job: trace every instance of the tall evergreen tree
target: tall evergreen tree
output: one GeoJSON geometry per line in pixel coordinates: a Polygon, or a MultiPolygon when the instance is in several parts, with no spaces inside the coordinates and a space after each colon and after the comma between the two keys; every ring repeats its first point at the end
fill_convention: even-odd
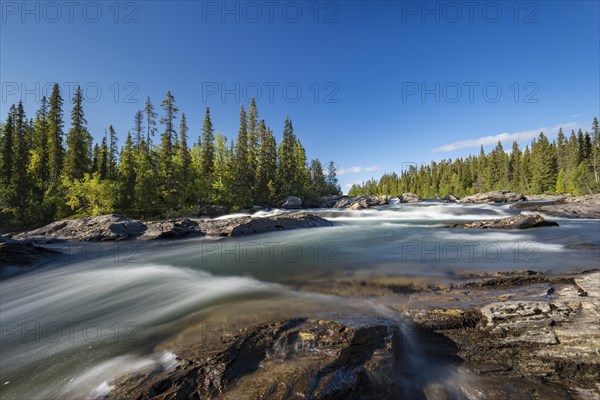
{"type": "Polygon", "coordinates": [[[108,179],[113,180],[117,180],[118,168],[117,160],[118,158],[118,140],[117,135],[112,125],[109,125],[109,140],[108,155],[106,167],[106,175],[108,179]]]}
{"type": "Polygon", "coordinates": [[[214,161],[214,132],[210,116],[210,110],[207,106],[202,130],[201,147],[201,173],[204,179],[208,179],[211,175],[213,171],[214,161]]]}
{"type": "Polygon", "coordinates": [[[154,107],[149,96],[145,104],[146,124],[147,134],[146,143],[148,148],[147,151],[149,155],[152,144],[152,139],[157,131],[156,126],[156,122],[157,114],[154,110],[154,107]]]}
{"type": "Polygon", "coordinates": [[[65,177],[70,180],[83,178],[83,175],[91,170],[92,138],[86,127],[87,122],[84,116],[83,105],[83,95],[80,87],[78,85],[73,98],[73,107],[71,114],[72,125],[67,136],[67,144],[68,148],[65,157],[65,162],[63,170],[65,177]]]}
{"type": "Polygon", "coordinates": [[[235,154],[234,152],[235,167],[234,200],[236,206],[243,208],[252,206],[252,193],[250,183],[250,172],[248,142],[247,117],[246,112],[243,106],[240,107],[240,126],[236,143],[235,144],[235,154]]]}
{"type": "Polygon", "coordinates": [[[60,89],[58,84],[54,84],[50,100],[50,106],[48,114],[48,143],[49,165],[49,175],[50,183],[58,183],[63,167],[64,154],[65,152],[63,145],[63,100],[60,93],[60,89]]]}
{"type": "Polygon", "coordinates": [[[144,119],[142,110],[138,110],[135,115],[134,122],[135,145],[136,149],[140,149],[143,138],[143,119],[144,119]]]}
{"type": "Polygon", "coordinates": [[[119,159],[118,194],[118,204],[121,209],[126,210],[134,209],[136,176],[135,156],[136,154],[132,137],[129,131],[119,159]]]}

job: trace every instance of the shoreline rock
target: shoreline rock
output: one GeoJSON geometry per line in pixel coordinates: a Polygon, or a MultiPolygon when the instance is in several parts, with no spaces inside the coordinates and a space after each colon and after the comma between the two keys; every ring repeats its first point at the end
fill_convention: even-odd
{"type": "Polygon", "coordinates": [[[42,260],[60,255],[61,252],[53,249],[49,249],[41,246],[37,246],[32,243],[24,241],[8,239],[0,235],[0,268],[9,266],[26,267],[30,266],[42,260]]]}
{"type": "Polygon", "coordinates": [[[455,223],[446,225],[447,228],[485,229],[501,229],[505,230],[518,229],[524,229],[554,226],[559,226],[559,224],[553,221],[547,221],[540,215],[525,215],[521,214],[519,215],[498,219],[486,220],[463,223],[455,223]]]}
{"type": "Polygon", "coordinates": [[[564,195],[552,196],[529,196],[528,199],[535,199],[539,202],[531,202],[515,204],[511,205],[511,208],[519,209],[542,213],[552,216],[564,218],[577,218],[600,219],[600,194],[593,195],[577,196],[564,195]]]}
{"type": "Polygon", "coordinates": [[[12,235],[12,239],[21,240],[34,240],[45,239],[80,241],[107,241],[130,240],[174,239],[193,236],[234,236],[282,230],[328,226],[333,226],[331,222],[314,214],[303,212],[297,212],[259,218],[248,216],[217,219],[204,219],[182,218],[163,221],[157,221],[143,222],[115,214],[59,221],[50,224],[44,227],[27,232],[12,235]]]}
{"type": "Polygon", "coordinates": [[[504,190],[494,191],[482,193],[479,193],[461,198],[459,203],[499,203],[514,202],[525,201],[526,197],[522,194],[508,191],[504,190]]]}

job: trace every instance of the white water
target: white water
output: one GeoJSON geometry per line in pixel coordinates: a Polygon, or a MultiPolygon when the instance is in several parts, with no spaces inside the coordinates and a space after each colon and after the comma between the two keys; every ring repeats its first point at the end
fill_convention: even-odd
{"type": "MultiPolygon", "coordinates": [[[[0,369],[0,396],[4,399],[82,398],[106,395],[114,378],[136,369],[168,369],[174,366],[174,355],[155,348],[156,344],[202,321],[219,316],[252,317],[255,322],[279,309],[300,314],[313,312],[381,315],[394,320],[393,312],[363,301],[341,301],[335,297],[294,291],[290,288],[309,279],[331,279],[346,274],[446,276],[455,270],[491,270],[532,269],[546,271],[598,267],[597,250],[571,249],[570,244],[600,244],[600,226],[597,220],[559,220],[561,226],[521,231],[474,231],[441,228],[444,223],[504,217],[515,213],[506,206],[426,203],[413,205],[399,204],[368,210],[320,210],[316,212],[334,222],[335,227],[277,232],[238,238],[199,238],[177,241],[86,244],[73,248],[74,258],[65,257],[29,273],[10,277],[6,272],[0,284],[0,323],[2,327],[0,369]]],[[[287,211],[275,209],[254,216],[276,215],[287,211]]]]}

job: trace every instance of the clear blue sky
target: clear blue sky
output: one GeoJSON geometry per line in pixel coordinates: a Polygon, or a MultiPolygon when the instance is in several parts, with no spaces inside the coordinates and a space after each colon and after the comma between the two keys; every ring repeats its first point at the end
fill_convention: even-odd
{"type": "Polygon", "coordinates": [[[1,113],[4,120],[9,105],[23,98],[29,116],[33,115],[44,87],[51,82],[59,82],[66,98],[70,82],[79,82],[94,101],[84,107],[92,135],[99,141],[108,125],[114,124],[122,143],[147,95],[157,107],[169,89],[190,123],[191,140],[197,140],[206,106],[211,106],[214,128],[232,138],[237,134],[239,106],[260,87],[259,112],[279,138],[288,113],[311,159],[334,160],[342,169],[341,186],[381,175],[384,171],[401,170],[404,163],[417,163],[475,153],[482,142],[488,150],[502,133],[508,148],[513,137],[525,143],[542,128],[551,136],[556,134],[556,126],[587,129],[600,108],[600,10],[598,1],[477,2],[345,1],[258,2],[168,1],[79,2],[71,9],[62,2],[2,2],[0,69],[2,85],[1,113]]]}

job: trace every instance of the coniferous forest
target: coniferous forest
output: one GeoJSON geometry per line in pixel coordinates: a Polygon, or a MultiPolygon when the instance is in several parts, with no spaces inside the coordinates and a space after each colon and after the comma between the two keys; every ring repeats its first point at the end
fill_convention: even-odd
{"type": "Polygon", "coordinates": [[[576,195],[592,194],[600,192],[600,129],[598,119],[594,118],[591,128],[591,132],[573,131],[567,136],[560,128],[556,140],[551,142],[543,132],[522,150],[517,142],[513,142],[510,151],[506,151],[500,141],[490,153],[485,153],[482,145],[478,155],[470,155],[465,158],[449,159],[418,166],[411,166],[400,173],[386,173],[378,180],[374,179],[358,184],[353,185],[349,192],[350,195],[388,195],[397,196],[402,193],[411,192],[425,198],[443,197],[449,194],[460,197],[480,192],[495,190],[508,190],[528,194],[555,194],[570,193],[576,195]]]}
{"type": "Polygon", "coordinates": [[[70,127],[66,128],[64,121],[64,101],[57,83],[49,99],[43,98],[34,117],[28,118],[21,103],[12,106],[0,130],[0,225],[12,228],[35,226],[71,216],[85,216],[116,212],[147,218],[177,216],[196,210],[203,204],[222,205],[233,211],[256,205],[275,206],[289,195],[300,196],[307,205],[328,194],[340,193],[334,162],[330,162],[324,167],[317,158],[309,162],[300,140],[295,136],[292,121],[286,117],[281,141],[278,145],[273,132],[260,117],[253,98],[247,110],[242,106],[240,110],[240,126],[236,141],[214,131],[208,106],[201,131],[198,135],[191,134],[184,112],[180,113],[173,95],[168,91],[158,110],[148,97],[143,109],[136,112],[124,143],[119,144],[117,133],[111,124],[100,143],[95,143],[88,129],[83,106],[84,99],[79,87],[74,94],[70,116],[70,127]]]}

